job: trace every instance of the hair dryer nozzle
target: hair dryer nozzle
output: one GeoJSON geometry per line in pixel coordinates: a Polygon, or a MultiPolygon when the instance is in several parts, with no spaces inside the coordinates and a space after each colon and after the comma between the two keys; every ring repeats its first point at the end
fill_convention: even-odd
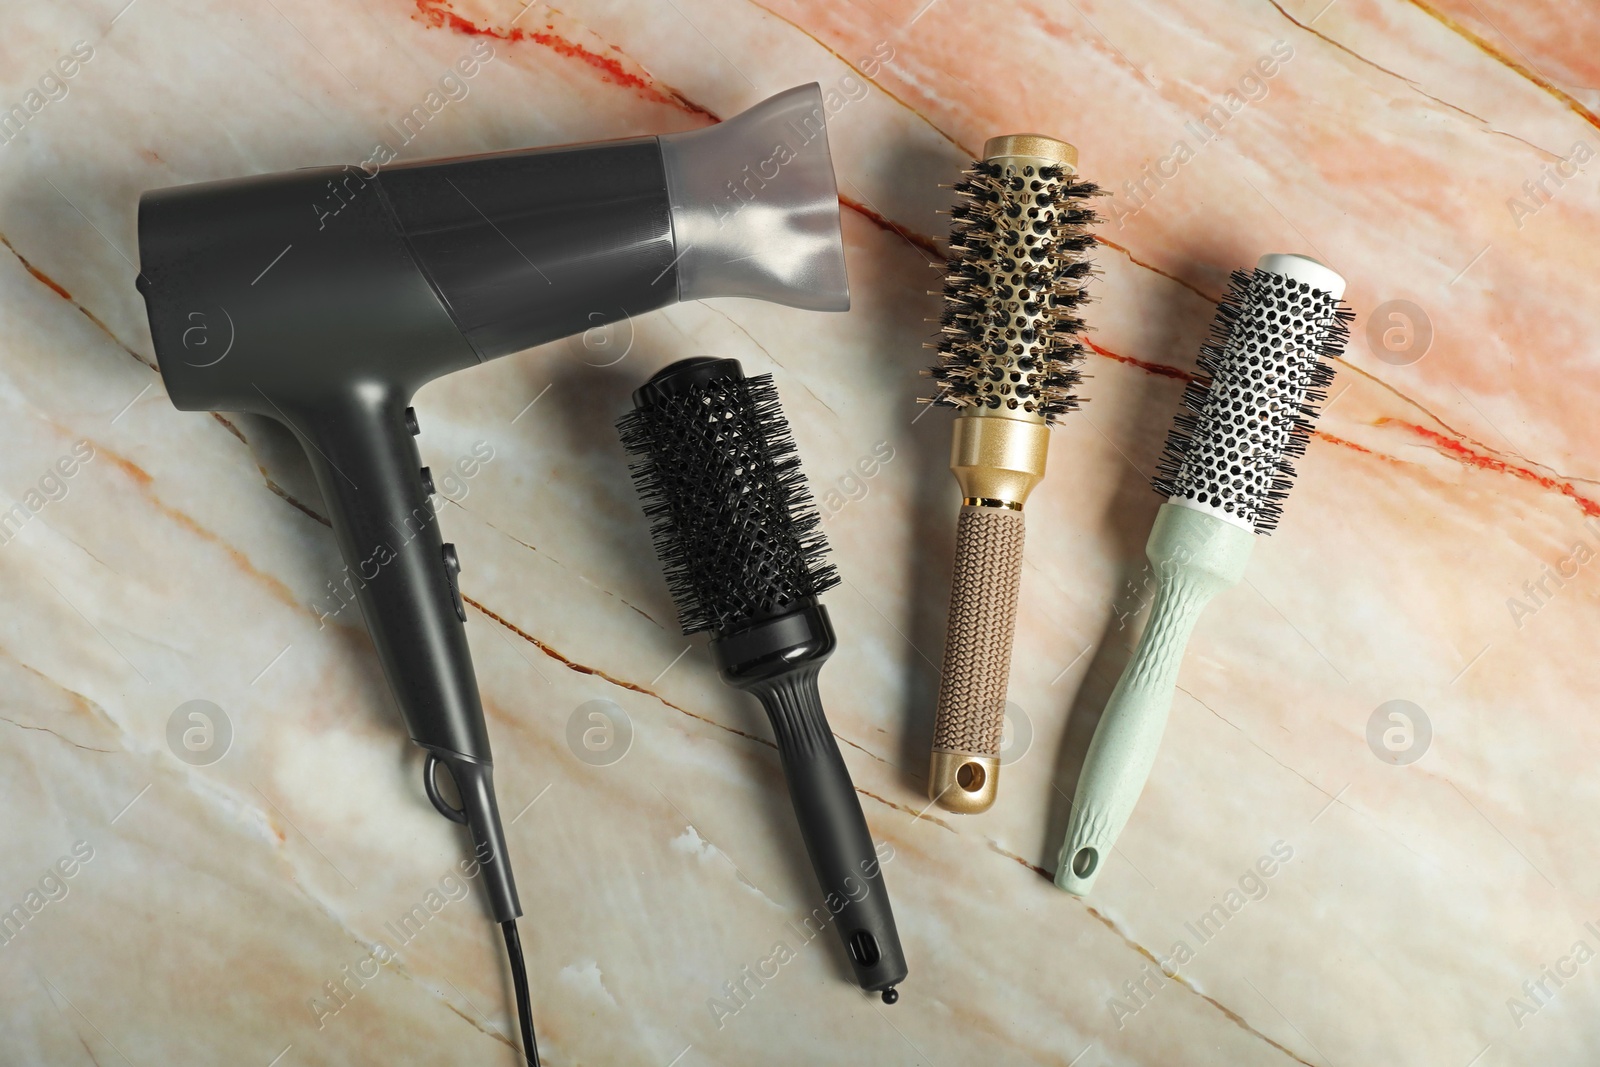
{"type": "Polygon", "coordinates": [[[784,91],[720,124],[695,131],[659,137],[667,181],[674,241],[681,254],[677,266],[679,298],[684,301],[713,297],[750,297],[810,310],[848,311],[850,301],[843,251],[838,195],[828,142],[824,101],[817,83],[784,91]]]}

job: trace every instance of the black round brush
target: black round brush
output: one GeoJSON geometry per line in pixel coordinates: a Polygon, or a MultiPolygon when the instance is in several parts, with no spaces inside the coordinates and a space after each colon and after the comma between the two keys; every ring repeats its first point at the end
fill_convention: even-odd
{"type": "Polygon", "coordinates": [[[746,378],[737,360],[701,357],[677,362],[661,371],[634,393],[635,410],[618,421],[624,447],[640,460],[631,466],[686,635],[709,630],[713,658],[727,683],[757,695],[769,715],[799,826],[823,893],[823,908],[845,944],[858,984],[892,1004],[907,970],[877,855],[854,789],[823,710],[817,684],[819,669],[837,646],[831,623],[816,597],[838,582],[832,567],[821,561],[827,548],[770,375],[746,378]]]}

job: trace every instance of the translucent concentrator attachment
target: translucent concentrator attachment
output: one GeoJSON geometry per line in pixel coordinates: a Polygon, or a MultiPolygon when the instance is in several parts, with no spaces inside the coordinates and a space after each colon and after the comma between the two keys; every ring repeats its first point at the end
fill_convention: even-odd
{"type": "Polygon", "coordinates": [[[823,99],[817,83],[785,91],[720,124],[695,131],[659,137],[668,189],[680,301],[715,297],[749,297],[810,310],[843,311],[850,307],[837,190],[828,142],[823,99]]]}

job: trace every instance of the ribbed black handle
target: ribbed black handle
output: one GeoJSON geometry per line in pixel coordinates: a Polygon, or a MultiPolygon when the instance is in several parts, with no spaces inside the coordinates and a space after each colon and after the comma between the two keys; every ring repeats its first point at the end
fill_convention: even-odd
{"type": "Polygon", "coordinates": [[[878,857],[850,777],[826,719],[817,686],[818,663],[747,686],[762,701],[771,721],[799,826],[824,897],[813,914],[820,923],[825,914],[844,944],[859,985],[867,990],[888,990],[906,978],[907,970],[878,857]]]}

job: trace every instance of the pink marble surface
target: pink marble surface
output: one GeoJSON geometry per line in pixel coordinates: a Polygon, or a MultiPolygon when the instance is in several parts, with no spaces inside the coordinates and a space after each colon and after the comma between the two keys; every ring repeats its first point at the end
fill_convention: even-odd
{"type": "Polygon", "coordinates": [[[38,904],[0,950],[0,1063],[516,1063],[500,945],[474,894],[447,878],[463,844],[417,789],[419,767],[354,614],[319,625],[315,608],[341,564],[306,464],[284,432],[261,420],[177,412],[165,397],[134,282],[136,196],[147,188],[362,158],[475,42],[495,56],[400,154],[410,158],[691,129],[812,79],[842,101],[830,120],[855,308],[829,317],[734,300],[677,307],[632,322],[631,335],[558,343],[436,382],[418,397],[424,457],[437,472],[483,445],[494,451],[440,515],[465,564],[462,579],[520,888],[539,1028],[548,1064],[1277,1064],[1583,1065],[1600,1039],[1600,730],[1592,713],[1600,472],[1591,456],[1600,132],[1596,18],[1590,4],[1378,0],[979,4],[972,0],[590,2],[523,8],[519,0],[24,1],[6,10],[0,104],[39,105],[0,150],[0,505],[23,501],[31,518],[0,546],[0,802],[0,908],[38,904]],[[847,580],[828,600],[844,645],[823,676],[824,695],[886,868],[913,975],[892,1009],[856,992],[831,941],[807,945],[731,1017],[710,1006],[810,905],[811,884],[760,710],[718,682],[701,642],[681,639],[610,426],[632,387],[665,362],[706,352],[776,375],[847,580]],[[945,463],[949,416],[915,408],[948,183],[988,136],[1023,129],[1077,143],[1085,173],[1107,188],[1086,407],[1054,432],[1049,478],[1033,500],[1012,699],[1034,736],[985,817],[921,813],[956,497],[945,463]],[[1091,900],[1068,898],[1048,882],[1076,763],[1137,629],[1143,541],[1159,501],[1145,484],[1227,273],[1267,251],[1306,251],[1344,272],[1361,317],[1281,527],[1200,623],[1152,780],[1091,900]],[[566,742],[569,719],[591,701],[609,701],[632,721],[631,749],[608,767],[581,762],[566,742]],[[168,721],[192,699],[220,706],[234,735],[225,756],[204,767],[177,758],[168,721]],[[1423,709],[1433,736],[1420,760],[1397,767],[1368,747],[1368,720],[1395,699],[1423,709]],[[323,992],[419,903],[430,921],[335,1012],[323,992]],[[1405,351],[1394,300],[1425,314],[1432,343],[1405,351]],[[1202,940],[1190,928],[1220,902],[1228,919],[1202,940]]]}

